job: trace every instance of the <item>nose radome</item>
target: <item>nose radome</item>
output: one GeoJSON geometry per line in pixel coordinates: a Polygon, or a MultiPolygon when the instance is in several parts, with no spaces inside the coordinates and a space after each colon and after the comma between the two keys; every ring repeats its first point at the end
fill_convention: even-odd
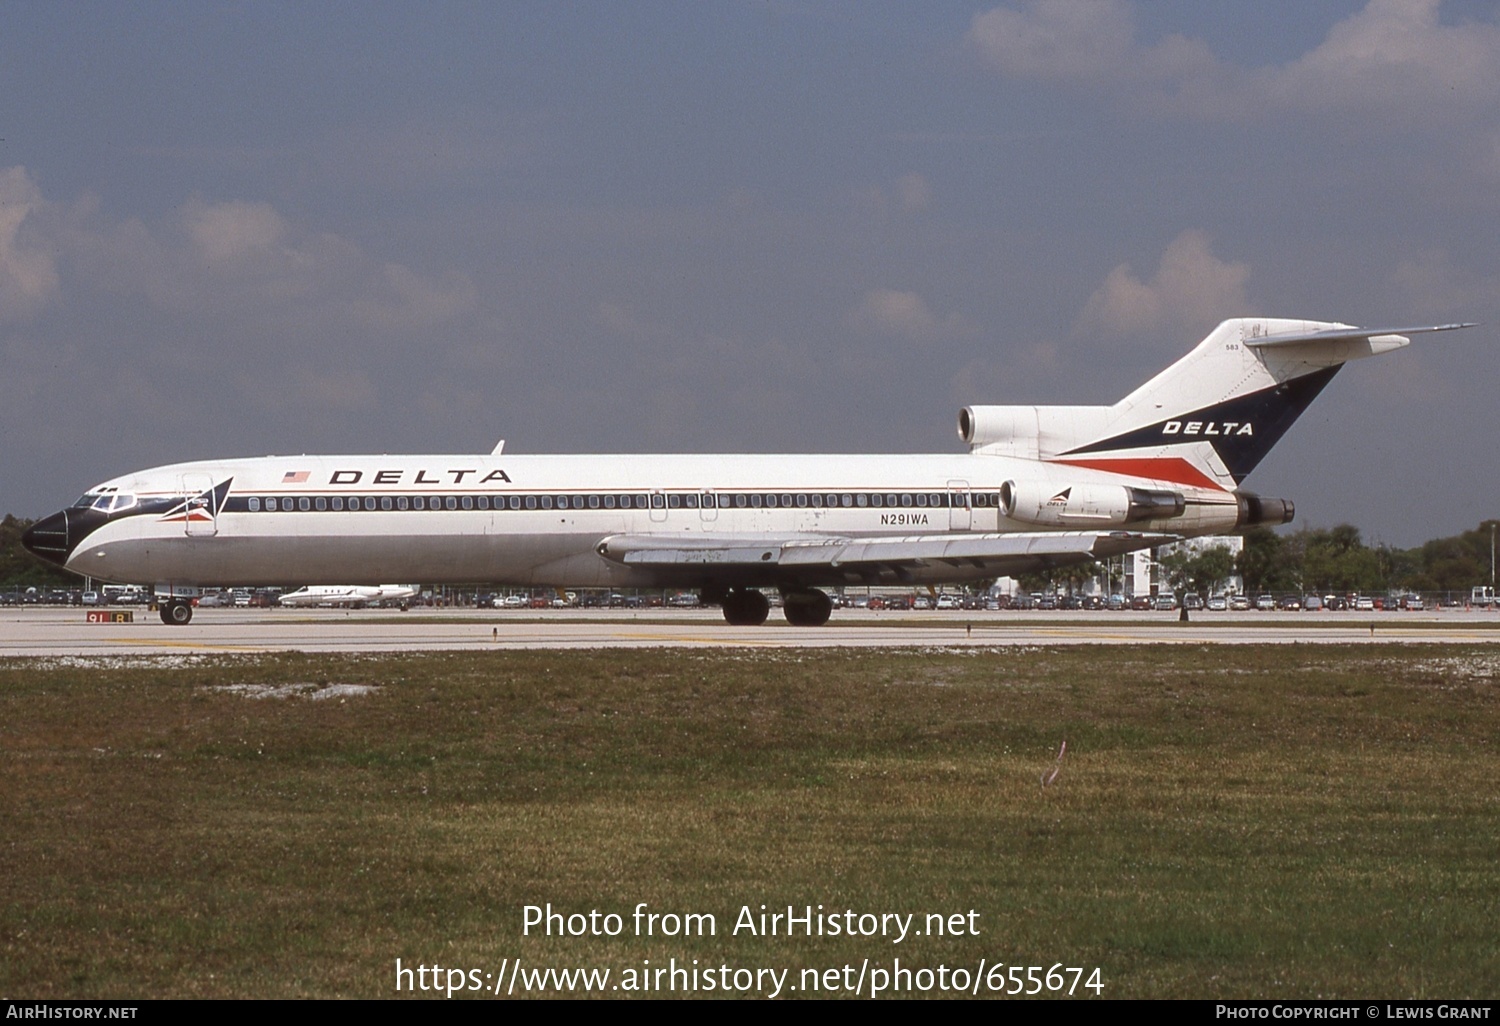
{"type": "Polygon", "coordinates": [[[68,512],[63,510],[41,519],[23,532],[21,538],[22,545],[36,556],[60,566],[64,565],[70,551],[68,512]]]}

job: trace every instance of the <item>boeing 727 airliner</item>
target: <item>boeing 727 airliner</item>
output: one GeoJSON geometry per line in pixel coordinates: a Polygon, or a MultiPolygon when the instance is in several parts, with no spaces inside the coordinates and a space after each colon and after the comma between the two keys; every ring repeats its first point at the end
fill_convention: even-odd
{"type": "Polygon", "coordinates": [[[1278,319],[1226,320],[1187,355],[1112,406],[971,406],[960,411],[957,424],[968,453],[941,455],[554,455],[292,456],[181,463],[128,474],[91,487],[75,504],[36,523],[22,537],[28,550],[69,570],[104,581],[154,583],[164,623],[185,625],[193,616],[189,599],[205,586],[412,581],[520,586],[693,588],[732,624],[763,624],[770,606],[761,588],[780,589],[788,623],[812,627],[828,621],[832,603],[823,589],[845,585],[957,583],[1088,561],[1195,536],[1291,521],[1293,504],[1240,490],[1241,483],[1345,362],[1405,347],[1408,335],[1470,326],[1364,329],[1337,323],[1278,319]]]}

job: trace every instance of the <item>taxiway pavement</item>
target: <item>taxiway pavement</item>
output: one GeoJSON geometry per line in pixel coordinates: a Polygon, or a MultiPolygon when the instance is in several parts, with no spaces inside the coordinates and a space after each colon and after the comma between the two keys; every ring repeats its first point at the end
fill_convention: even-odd
{"type": "Polygon", "coordinates": [[[367,653],[403,651],[684,647],[790,647],[801,648],[936,647],[1107,644],[1282,644],[1477,643],[1500,644],[1500,612],[1448,611],[1437,613],[1196,613],[1189,624],[1178,624],[1175,613],[875,613],[840,609],[828,625],[815,629],[786,627],[777,614],[762,627],[730,627],[715,610],[558,611],[431,610],[389,611],[202,609],[188,626],[166,626],[148,610],[136,609],[133,623],[88,623],[83,608],[12,609],[0,610],[0,657],[267,653],[279,651],[367,653]]]}

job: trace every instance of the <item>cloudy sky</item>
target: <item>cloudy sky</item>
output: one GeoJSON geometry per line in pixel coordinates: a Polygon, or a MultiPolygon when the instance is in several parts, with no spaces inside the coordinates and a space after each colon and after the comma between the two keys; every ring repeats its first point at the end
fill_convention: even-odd
{"type": "Polygon", "coordinates": [[[1384,325],[1485,322],[1345,370],[1246,484],[1296,501],[1302,525],[1359,524],[1370,539],[1408,546],[1500,514],[1500,377],[1500,16],[1491,0],[1340,0],[1276,5],[1194,0],[1009,0],[1005,4],[828,2],[200,4],[8,3],[0,57],[0,511],[41,516],[107,476],[176,460],[285,452],[486,452],[503,436],[510,451],[960,451],[954,415],[964,403],[1110,403],[1232,316],[1273,315],[1384,325]]]}

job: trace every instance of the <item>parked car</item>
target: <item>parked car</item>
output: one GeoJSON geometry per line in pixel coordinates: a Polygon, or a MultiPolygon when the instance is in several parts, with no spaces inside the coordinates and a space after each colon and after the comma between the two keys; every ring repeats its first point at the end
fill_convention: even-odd
{"type": "Polygon", "coordinates": [[[1247,611],[1252,607],[1248,596],[1240,595],[1237,594],[1230,597],[1229,602],[1230,611],[1247,611]]]}
{"type": "Polygon", "coordinates": [[[1227,597],[1223,595],[1213,595],[1209,597],[1206,605],[1207,611],[1227,611],[1229,603],[1227,597]]]}
{"type": "Polygon", "coordinates": [[[1274,596],[1269,594],[1261,594],[1255,601],[1255,608],[1260,611],[1274,611],[1276,608],[1276,601],[1274,596]]]}

